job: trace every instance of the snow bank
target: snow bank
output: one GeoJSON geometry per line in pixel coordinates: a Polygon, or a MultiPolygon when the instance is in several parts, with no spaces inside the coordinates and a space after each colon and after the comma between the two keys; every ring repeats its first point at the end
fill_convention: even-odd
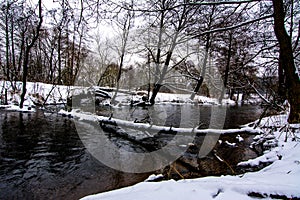
{"type": "Polygon", "coordinates": [[[36,111],[35,108],[31,108],[30,106],[25,106],[22,108],[18,107],[20,106],[12,105],[0,105],[0,109],[4,109],[9,111],[13,111],[26,112],[34,112],[36,111]]]}
{"type": "MultiPolygon", "coordinates": [[[[255,159],[240,163],[240,165],[249,165],[254,166],[264,162],[274,162],[260,171],[247,173],[237,176],[232,176],[210,177],[176,181],[172,180],[154,183],[155,182],[143,182],[130,187],[85,197],[83,200],[120,200],[118,199],[127,200],[137,199],[150,200],[155,199],[162,200],[171,199],[176,200],[189,199],[187,200],[210,199],[253,199],[251,196],[259,195],[267,198],[275,197],[280,198],[300,198],[300,147],[299,138],[300,134],[299,125],[293,125],[293,128],[296,128],[293,136],[286,138],[286,133],[283,133],[282,130],[274,131],[273,134],[278,141],[278,146],[265,152],[265,154],[255,159]]],[[[282,115],[263,119],[262,127],[274,125],[283,126],[285,122],[286,116],[282,115]]]]}
{"type": "MultiPolygon", "coordinates": [[[[97,96],[97,90],[101,91],[101,95],[113,96],[115,91],[106,92],[102,89],[111,90],[107,88],[93,87],[88,88],[73,86],[68,86],[47,84],[38,82],[27,82],[27,92],[25,97],[24,108],[33,107],[36,105],[53,104],[55,105],[60,104],[64,104],[67,102],[67,98],[71,96],[72,94],[76,94],[89,89],[94,90],[97,96]]],[[[196,95],[193,101],[190,100],[190,94],[180,94],[160,93],[157,95],[156,102],[158,104],[173,104],[180,105],[189,103],[192,104],[217,105],[219,101],[215,98],[210,98],[203,96],[196,95]]],[[[7,90],[8,104],[18,106],[20,101],[20,97],[22,90],[22,82],[18,82],[14,83],[16,90],[13,90],[11,82],[4,81],[0,81],[0,104],[3,104],[4,100],[4,96],[5,90],[7,90]]],[[[122,90],[120,90],[117,96],[116,100],[120,104],[117,106],[124,105],[130,105],[132,101],[140,101],[142,97],[140,94],[147,94],[147,91],[137,91],[133,92],[122,90]]],[[[222,104],[227,105],[233,105],[236,103],[233,101],[228,99],[224,99],[222,104]]],[[[105,101],[104,104],[106,105],[111,103],[105,101]]]]}
{"type": "Polygon", "coordinates": [[[71,87],[65,86],[61,86],[48,84],[36,82],[35,83],[31,82],[27,82],[27,92],[25,96],[24,109],[18,109],[17,107],[19,106],[21,93],[22,93],[22,82],[17,82],[14,84],[17,89],[13,90],[11,83],[6,81],[0,81],[0,94],[1,100],[0,104],[4,102],[4,94],[7,89],[7,98],[8,108],[9,109],[20,111],[26,111],[30,110],[34,111],[33,107],[37,104],[43,105],[44,104],[61,104],[66,103],[68,97],[71,91],[71,87]]]}
{"type": "MultiPolygon", "coordinates": [[[[174,104],[191,103],[197,103],[205,105],[217,105],[219,104],[218,99],[214,98],[205,97],[205,96],[196,95],[193,101],[191,100],[190,99],[191,94],[176,94],[162,93],[158,93],[157,97],[156,98],[156,103],[159,104],[170,103],[170,102],[174,104]]],[[[235,102],[229,99],[223,99],[222,102],[222,104],[227,105],[235,105],[235,102]]]]}

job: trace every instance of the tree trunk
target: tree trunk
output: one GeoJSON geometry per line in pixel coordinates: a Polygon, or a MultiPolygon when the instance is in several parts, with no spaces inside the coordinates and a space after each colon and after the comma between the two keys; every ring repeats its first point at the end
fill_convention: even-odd
{"type": "Polygon", "coordinates": [[[7,89],[5,87],[5,92],[4,105],[8,105],[8,96],[7,89]]]}
{"type": "Polygon", "coordinates": [[[17,77],[15,77],[15,81],[18,81],[19,80],[21,76],[21,72],[22,66],[23,56],[25,45],[25,32],[27,31],[27,27],[24,31],[22,31],[20,35],[21,35],[21,42],[19,56],[18,62],[17,77]]]}
{"type": "Polygon", "coordinates": [[[227,60],[225,72],[223,84],[224,84],[222,89],[221,94],[219,98],[219,103],[221,104],[225,94],[226,88],[228,84],[228,79],[230,67],[231,54],[232,48],[232,34],[230,31],[229,36],[229,45],[228,49],[227,60]]]}
{"type": "Polygon", "coordinates": [[[149,52],[147,56],[148,62],[147,60],[148,70],[148,84],[147,97],[147,101],[149,101],[151,89],[151,70],[150,66],[151,68],[150,64],[151,60],[150,59],[150,54],[149,52]]]}
{"type": "MultiPolygon", "coordinates": [[[[164,29],[165,12],[166,11],[162,9],[161,12],[160,21],[159,32],[157,48],[157,52],[155,62],[155,72],[154,81],[155,83],[153,88],[151,97],[149,101],[151,105],[154,105],[155,103],[155,99],[162,85],[160,84],[162,83],[160,80],[162,75],[159,68],[160,68],[161,49],[162,44],[162,40],[164,29]]],[[[163,6],[165,4],[165,0],[163,0],[162,2],[163,6]]]]}
{"type": "Polygon", "coordinates": [[[190,98],[191,100],[195,100],[194,99],[200,88],[203,82],[204,78],[202,76],[197,80],[197,84],[190,98]]]}
{"type": "Polygon", "coordinates": [[[191,100],[194,100],[195,96],[198,92],[204,80],[206,72],[208,57],[210,45],[210,34],[207,34],[205,49],[205,54],[203,64],[201,71],[201,75],[193,92],[190,97],[191,100]]]}
{"type": "Polygon", "coordinates": [[[14,70],[11,77],[10,76],[11,80],[12,82],[15,78],[17,69],[16,64],[15,48],[15,43],[14,32],[14,28],[12,27],[16,26],[14,24],[14,20],[11,20],[11,31],[10,29],[11,33],[10,32],[11,40],[11,50],[12,62],[13,70],[14,70]]]}
{"type": "Polygon", "coordinates": [[[22,89],[21,99],[19,107],[22,108],[25,100],[25,96],[27,91],[26,85],[27,81],[28,70],[29,56],[31,49],[34,45],[37,40],[38,39],[42,24],[43,20],[42,13],[42,0],[39,0],[38,5],[39,3],[39,22],[36,29],[36,34],[34,34],[32,39],[31,41],[27,46],[25,51],[23,67],[23,75],[22,80],[23,84],[22,89]]]}
{"type": "Polygon", "coordinates": [[[153,90],[152,95],[150,99],[150,104],[153,105],[155,104],[155,99],[162,85],[164,79],[167,73],[168,68],[170,64],[171,59],[173,52],[174,49],[176,45],[176,41],[178,36],[178,33],[176,33],[172,43],[171,51],[168,52],[164,65],[164,66],[160,75],[159,79],[155,84],[153,90]]]}
{"type": "Polygon", "coordinates": [[[154,105],[155,103],[155,99],[162,85],[160,83],[156,83],[154,86],[150,100],[151,101],[149,101],[151,105],[154,105]]]}
{"type": "Polygon", "coordinates": [[[282,69],[282,65],[279,65],[278,70],[278,82],[279,80],[278,87],[278,99],[280,103],[283,103],[287,97],[286,95],[285,82],[286,82],[285,79],[284,70],[282,69]]]}
{"type": "Polygon", "coordinates": [[[8,1],[7,1],[5,17],[5,30],[6,46],[6,73],[5,71],[6,75],[7,81],[10,81],[10,54],[9,49],[10,51],[9,33],[9,27],[8,18],[10,6],[8,1]]]}
{"type": "Polygon", "coordinates": [[[21,95],[20,106],[19,106],[22,110],[24,102],[25,101],[25,97],[27,90],[27,86],[26,88],[27,82],[28,69],[29,57],[30,49],[28,46],[25,53],[25,56],[23,65],[23,69],[22,84],[23,82],[22,89],[22,93],[21,95]]]}
{"type": "Polygon", "coordinates": [[[288,123],[300,123],[300,80],[298,74],[296,74],[296,67],[294,62],[293,51],[291,40],[291,37],[287,33],[285,26],[285,14],[283,2],[282,0],[273,0],[274,16],[274,22],[275,26],[274,27],[275,34],[279,43],[280,49],[279,64],[279,68],[282,68],[284,71],[285,80],[285,84],[287,91],[287,98],[290,105],[290,113],[288,119],[288,123]]]}
{"type": "Polygon", "coordinates": [[[62,32],[61,27],[58,27],[59,35],[58,34],[57,48],[58,56],[57,54],[58,58],[58,80],[57,84],[61,85],[62,83],[62,61],[61,56],[62,52],[61,49],[61,44],[62,32]]]}
{"type": "Polygon", "coordinates": [[[117,96],[117,94],[120,88],[120,81],[122,73],[124,62],[125,55],[128,41],[129,33],[130,29],[132,25],[131,26],[132,22],[133,16],[128,10],[128,13],[125,19],[125,23],[123,24],[122,45],[119,68],[117,76],[116,89],[115,93],[111,100],[111,103],[114,104],[115,104],[115,100],[117,96]]]}

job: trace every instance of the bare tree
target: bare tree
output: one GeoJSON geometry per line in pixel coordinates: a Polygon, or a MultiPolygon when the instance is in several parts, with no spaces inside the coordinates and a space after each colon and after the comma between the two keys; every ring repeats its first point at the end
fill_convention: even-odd
{"type": "MultiPolygon", "coordinates": [[[[23,37],[25,33],[23,23],[27,22],[27,18],[24,14],[25,4],[24,0],[20,2],[16,1],[9,1],[9,0],[1,2],[0,7],[1,5],[2,18],[0,22],[3,29],[1,32],[2,37],[6,39],[4,43],[5,45],[4,52],[5,56],[3,56],[6,65],[2,65],[3,73],[7,81],[15,81],[19,79],[20,75],[22,58],[23,56],[23,49],[24,44],[23,37]],[[19,61],[17,64],[17,59],[19,61]]],[[[14,87],[14,84],[11,85],[14,87]]]]}
{"type": "MultiPolygon", "coordinates": [[[[116,90],[114,95],[111,100],[111,103],[115,104],[115,100],[120,87],[120,81],[122,72],[124,65],[125,54],[127,49],[129,37],[129,33],[131,28],[132,28],[135,16],[135,14],[133,11],[127,10],[124,14],[124,16],[120,19],[117,18],[116,23],[116,24],[121,31],[121,47],[119,53],[120,56],[119,61],[119,68],[117,76],[117,81],[116,90]]],[[[129,6],[133,7],[133,1],[131,1],[131,5],[129,6]]]]}
{"type": "Polygon", "coordinates": [[[280,48],[279,61],[279,68],[283,69],[285,77],[285,83],[287,91],[287,98],[290,104],[290,112],[288,120],[289,123],[299,123],[300,121],[300,80],[298,75],[296,72],[296,67],[294,62],[293,49],[291,39],[291,35],[288,35],[285,26],[285,15],[284,4],[282,0],[273,0],[274,16],[274,30],[279,43],[280,48]]]}
{"type": "MultiPolygon", "coordinates": [[[[25,102],[25,97],[27,90],[26,86],[27,80],[28,71],[29,55],[31,51],[31,50],[38,38],[41,30],[43,20],[42,11],[42,0],[39,0],[38,3],[38,16],[37,24],[34,25],[37,27],[33,27],[32,33],[27,37],[25,39],[25,49],[23,67],[23,75],[22,80],[23,84],[22,87],[22,91],[20,103],[20,108],[23,108],[24,100],[25,102]]],[[[29,27],[32,24],[28,24],[29,27]]]]}
{"type": "Polygon", "coordinates": [[[153,45],[153,43],[149,44],[147,48],[150,53],[152,61],[155,63],[154,84],[150,101],[152,105],[155,103],[155,99],[166,78],[167,74],[171,72],[177,65],[184,61],[184,59],[182,59],[177,62],[173,58],[180,45],[181,44],[188,40],[189,36],[188,36],[183,32],[191,25],[193,16],[198,10],[187,6],[172,8],[176,5],[176,1],[170,1],[164,0],[157,2],[152,2],[149,6],[151,8],[149,13],[150,17],[149,29],[157,31],[153,33],[158,38],[149,40],[151,41],[155,41],[157,45],[153,45]],[[153,9],[157,11],[153,16],[153,9]]]}

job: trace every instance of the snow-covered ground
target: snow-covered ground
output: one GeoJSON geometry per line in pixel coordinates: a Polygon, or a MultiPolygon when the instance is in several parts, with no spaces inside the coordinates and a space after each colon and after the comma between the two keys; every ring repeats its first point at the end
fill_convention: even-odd
{"type": "Polygon", "coordinates": [[[186,200],[213,199],[255,199],[259,197],[264,197],[265,199],[278,198],[280,199],[285,198],[291,199],[296,198],[300,198],[300,144],[299,140],[300,132],[300,124],[292,125],[286,124],[286,115],[264,118],[260,127],[265,129],[268,133],[257,137],[256,139],[260,140],[267,136],[268,139],[273,138],[277,145],[267,151],[261,156],[255,159],[240,163],[239,165],[246,165],[255,166],[264,162],[273,162],[270,165],[256,172],[251,172],[235,176],[209,177],[176,181],[172,180],[159,182],[143,182],[130,187],[125,188],[85,197],[83,200],[141,200],[139,199],[148,200],[159,199],[164,200],[168,199],[177,200],[188,199],[186,200]],[[275,131],[270,131],[272,126],[275,131]],[[277,127],[285,127],[280,129],[277,127]]]}
{"type": "Polygon", "coordinates": [[[19,111],[23,111],[30,112],[35,111],[35,105],[34,103],[43,105],[44,104],[61,104],[66,103],[69,94],[70,96],[71,88],[67,86],[59,86],[48,84],[36,82],[37,83],[29,82],[27,84],[27,92],[25,98],[24,107],[20,110],[19,105],[21,98],[20,98],[22,91],[22,82],[16,82],[15,85],[16,89],[14,92],[10,82],[4,81],[0,81],[0,107],[3,109],[19,111]],[[1,105],[5,103],[5,89],[7,94],[7,105],[1,105]]]}
{"type": "MultiPolygon", "coordinates": [[[[45,105],[54,104],[66,104],[67,100],[72,94],[76,94],[83,91],[93,90],[95,91],[100,89],[99,87],[89,88],[75,87],[56,85],[47,84],[36,82],[35,83],[31,82],[27,82],[27,92],[25,98],[24,107],[23,109],[19,109],[20,98],[22,90],[22,82],[16,82],[15,85],[16,89],[14,93],[10,82],[0,81],[0,105],[2,109],[26,111],[34,111],[35,104],[45,105]],[[8,105],[3,106],[5,99],[5,92],[7,95],[7,101],[8,105]]],[[[201,104],[214,105],[218,104],[218,100],[215,98],[210,98],[203,96],[196,95],[193,101],[190,100],[190,94],[181,94],[159,93],[156,98],[156,104],[176,104],[197,103],[201,104]]],[[[136,94],[146,94],[146,91],[134,91],[136,92],[123,91],[121,90],[117,96],[116,101],[119,102],[116,106],[123,106],[130,105],[132,100],[140,100],[142,96],[136,94]]],[[[228,99],[224,99],[222,103],[225,104],[235,104],[235,102],[228,99]]],[[[113,96],[114,92],[110,92],[109,95],[113,96]]],[[[106,103],[110,104],[109,99],[106,103]]]]}

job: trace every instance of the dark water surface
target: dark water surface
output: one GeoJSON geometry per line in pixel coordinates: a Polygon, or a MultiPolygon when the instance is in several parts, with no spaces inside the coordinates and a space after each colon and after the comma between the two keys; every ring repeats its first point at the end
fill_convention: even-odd
{"type": "MultiPolygon", "coordinates": [[[[24,113],[0,111],[0,199],[76,199],[90,194],[97,193],[122,187],[134,184],[142,181],[150,175],[149,173],[141,174],[132,174],[120,172],[109,168],[98,161],[89,154],[82,143],[78,135],[73,121],[64,117],[39,111],[35,113],[24,113]]],[[[202,107],[196,109],[192,106],[181,107],[167,105],[169,106],[158,106],[153,115],[156,116],[154,120],[161,121],[166,125],[173,124],[178,118],[180,112],[184,109],[189,113],[191,120],[195,120],[205,127],[209,123],[210,111],[210,107],[202,107]],[[200,117],[193,117],[199,110],[200,112],[200,117]],[[166,121],[159,119],[168,116],[166,121]]],[[[234,128],[238,126],[252,121],[258,118],[261,111],[259,107],[249,106],[241,107],[228,107],[225,122],[225,128],[234,128]]],[[[133,110],[126,108],[116,110],[114,117],[117,117],[130,120],[138,118],[143,118],[146,110],[140,109],[133,110]]]]}
{"type": "Polygon", "coordinates": [[[218,108],[223,110],[219,113],[224,115],[225,121],[220,121],[220,129],[225,128],[223,129],[237,128],[242,125],[249,123],[258,119],[261,113],[262,113],[262,109],[258,106],[247,105],[241,106],[227,106],[226,108],[217,106],[211,107],[213,106],[192,105],[194,106],[188,104],[184,105],[157,105],[148,109],[142,108],[135,108],[123,107],[114,110],[114,117],[130,121],[134,121],[136,119],[140,120],[145,118],[149,114],[153,123],[157,125],[189,128],[194,125],[198,125],[202,128],[209,128],[212,112],[218,112],[218,108]]]}
{"type": "Polygon", "coordinates": [[[55,115],[47,114],[41,112],[28,114],[24,113],[0,111],[0,199],[76,199],[90,194],[97,193],[122,187],[142,181],[150,175],[148,174],[128,174],[111,169],[102,164],[92,157],[85,149],[77,133],[73,122],[67,118],[55,115]]]}

